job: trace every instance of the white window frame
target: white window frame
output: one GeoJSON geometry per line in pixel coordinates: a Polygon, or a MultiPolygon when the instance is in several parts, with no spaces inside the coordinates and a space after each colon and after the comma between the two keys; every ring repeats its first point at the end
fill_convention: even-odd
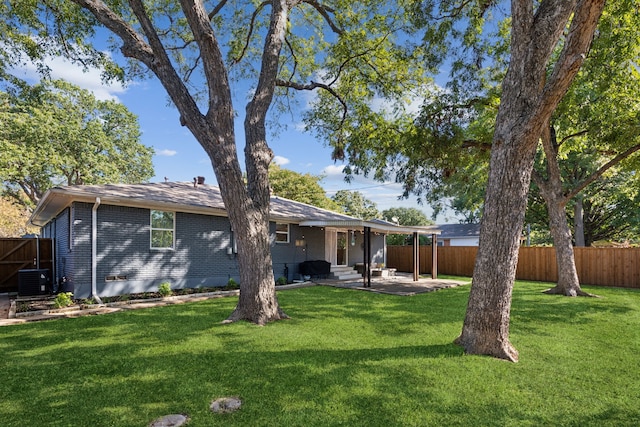
{"type": "Polygon", "coordinates": [[[164,211],[156,209],[152,209],[150,212],[150,241],[149,245],[151,250],[175,250],[176,234],[175,230],[176,228],[176,212],[168,211],[164,211]],[[172,233],[172,240],[171,247],[153,247],[153,237],[154,231],[159,231],[166,232],[168,231],[172,233]],[[170,213],[172,216],[172,228],[161,228],[153,226],[153,212],[157,212],[170,213]]]}
{"type": "Polygon", "coordinates": [[[287,223],[276,222],[276,243],[281,244],[286,244],[290,243],[290,225],[291,224],[287,223]],[[280,231],[277,229],[281,226],[286,226],[286,231],[280,231]],[[279,240],[279,236],[285,236],[285,240],[279,240]]]}

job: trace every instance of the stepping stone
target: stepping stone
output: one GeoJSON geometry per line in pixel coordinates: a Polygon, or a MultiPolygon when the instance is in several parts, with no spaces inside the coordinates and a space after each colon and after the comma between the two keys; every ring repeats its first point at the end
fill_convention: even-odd
{"type": "Polygon", "coordinates": [[[188,417],[184,415],[180,414],[171,414],[173,415],[168,415],[160,418],[151,423],[149,427],[178,427],[184,425],[188,421],[188,417]]]}
{"type": "Polygon", "coordinates": [[[211,403],[210,408],[212,412],[217,413],[225,413],[234,412],[240,409],[242,403],[240,399],[235,397],[224,397],[215,400],[211,403]]]}

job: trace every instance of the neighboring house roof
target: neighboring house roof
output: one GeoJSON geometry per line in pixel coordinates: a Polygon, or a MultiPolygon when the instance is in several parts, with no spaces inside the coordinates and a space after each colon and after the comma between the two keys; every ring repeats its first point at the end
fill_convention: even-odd
{"type": "Polygon", "coordinates": [[[480,233],[480,224],[442,224],[436,226],[441,230],[440,239],[465,238],[475,238],[479,237],[480,233]]]}
{"type": "MultiPolygon", "coordinates": [[[[195,186],[191,183],[167,182],[165,183],[87,185],[59,187],[52,188],[41,199],[30,220],[34,225],[43,226],[74,202],[95,203],[98,197],[101,204],[163,210],[168,210],[201,214],[228,216],[218,186],[201,185],[195,186]]],[[[299,223],[306,221],[331,221],[340,222],[361,221],[353,217],[275,196],[271,198],[271,219],[299,223]]]]}

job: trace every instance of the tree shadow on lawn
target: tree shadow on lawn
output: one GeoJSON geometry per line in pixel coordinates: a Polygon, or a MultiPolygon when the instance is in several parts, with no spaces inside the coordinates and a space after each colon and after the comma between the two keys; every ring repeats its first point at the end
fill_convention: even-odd
{"type": "Polygon", "coordinates": [[[528,282],[526,287],[519,286],[516,281],[511,310],[511,324],[516,326],[520,331],[533,332],[543,329],[550,324],[561,324],[567,326],[574,324],[580,324],[584,325],[599,322],[604,318],[612,319],[628,315],[639,310],[640,292],[634,289],[591,287],[588,292],[602,294],[602,298],[570,297],[544,294],[542,291],[549,288],[549,284],[528,282]]]}
{"type": "Polygon", "coordinates": [[[279,300],[285,311],[295,319],[307,320],[312,319],[324,319],[334,317],[339,317],[357,320],[365,320],[371,323],[403,322],[408,324],[419,323],[434,325],[463,321],[469,292],[469,287],[450,288],[428,293],[409,296],[402,296],[365,292],[360,290],[319,286],[296,290],[296,295],[289,299],[288,291],[278,294],[279,300]]]}
{"type": "MultiPolygon", "coordinates": [[[[3,380],[0,384],[0,417],[6,425],[69,425],[147,425],[153,418],[170,413],[188,413],[194,425],[210,425],[215,422],[207,408],[213,398],[230,395],[243,398],[243,410],[220,419],[223,425],[439,425],[455,423],[505,425],[516,420],[538,425],[554,422],[565,414],[559,405],[548,411],[519,410],[506,403],[516,390],[493,390],[491,380],[486,380],[486,400],[466,400],[468,364],[478,363],[476,358],[462,358],[462,349],[439,336],[431,336],[416,328],[433,323],[440,329],[448,322],[459,332],[468,293],[456,288],[416,297],[397,297],[343,290],[306,289],[278,295],[295,319],[259,327],[243,322],[230,325],[219,324],[235,307],[235,298],[82,318],[3,328],[0,332],[3,380]],[[342,317],[357,330],[372,329],[352,338],[351,330],[322,329],[325,324],[342,317]],[[403,341],[403,334],[423,336],[418,343],[403,341]],[[325,343],[323,334],[334,335],[325,343]],[[404,320],[408,325],[392,326],[404,320]]],[[[513,298],[519,330],[539,322],[563,322],[567,316],[580,316],[594,299],[557,299],[542,294],[534,296],[528,289],[513,298]]],[[[592,411],[579,418],[587,425],[611,415],[623,425],[639,415],[613,403],[607,412],[592,411]]],[[[514,365],[483,357],[481,364],[500,372],[514,365]]],[[[629,307],[601,303],[594,309],[603,314],[612,309],[621,316],[629,307]]]]}
{"type": "MultiPolygon", "coordinates": [[[[3,380],[0,390],[3,400],[0,413],[4,425],[66,425],[71,422],[77,425],[147,425],[151,420],[168,413],[186,413],[201,420],[193,425],[209,425],[208,403],[215,398],[226,395],[239,395],[246,401],[240,419],[251,424],[256,418],[266,420],[279,417],[283,411],[293,417],[286,401],[314,402],[307,409],[312,420],[332,416],[324,401],[342,390],[355,398],[360,392],[357,386],[363,376],[375,371],[374,381],[384,383],[395,369],[381,366],[402,364],[407,360],[428,364],[428,360],[461,356],[461,350],[453,344],[391,348],[332,349],[312,348],[287,351],[257,349],[253,341],[244,336],[245,325],[222,326],[173,342],[159,329],[134,334],[138,339],[127,338],[122,340],[110,336],[93,337],[52,329],[41,335],[39,341],[29,343],[27,338],[2,347],[7,351],[3,369],[12,373],[3,380]],[[240,329],[236,335],[230,329],[240,329]]],[[[350,413],[349,418],[367,415],[347,401],[344,409],[350,413]]],[[[385,399],[385,385],[375,385],[372,392],[385,399]]],[[[260,330],[251,326],[254,336],[260,330]]],[[[397,372],[392,376],[397,379],[403,375],[397,372]]],[[[145,323],[141,328],[149,329],[145,323]]]]}
{"type": "MultiPolygon", "coordinates": [[[[505,425],[517,421],[532,425],[552,424],[566,411],[573,412],[575,408],[559,409],[562,405],[536,411],[511,405],[509,397],[516,389],[493,388],[491,379],[514,366],[484,357],[480,363],[487,366],[487,380],[467,383],[469,365],[478,364],[478,359],[461,357],[462,349],[452,344],[409,345],[400,347],[343,349],[303,348],[284,350],[254,348],[228,331],[235,327],[219,326],[225,333],[222,342],[209,345],[183,342],[158,353],[146,348],[146,344],[121,344],[116,342],[79,348],[75,346],[60,350],[57,354],[69,369],[60,369],[60,364],[50,359],[44,364],[40,354],[22,358],[15,364],[14,375],[23,379],[10,379],[11,384],[1,386],[4,401],[0,407],[12,410],[1,415],[7,425],[69,425],[146,425],[152,420],[169,413],[186,413],[192,418],[191,425],[308,425],[388,426],[393,425],[505,425]],[[223,396],[240,396],[244,405],[238,413],[218,418],[207,410],[212,399],[223,396]],[[28,400],[7,391],[15,387],[28,387],[28,400]],[[481,400],[466,398],[470,388],[484,389],[481,400]],[[101,362],[85,363],[97,357],[101,362]]],[[[610,416],[624,424],[637,415],[613,404],[606,413],[590,411],[579,417],[587,425],[610,416]]]]}

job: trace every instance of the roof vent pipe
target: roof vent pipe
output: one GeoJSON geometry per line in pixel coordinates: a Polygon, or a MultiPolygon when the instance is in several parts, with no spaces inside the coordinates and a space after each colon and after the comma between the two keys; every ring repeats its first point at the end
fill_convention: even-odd
{"type": "Polygon", "coordinates": [[[92,208],[92,230],[91,241],[92,245],[91,264],[91,296],[98,304],[102,304],[101,300],[97,293],[97,210],[100,205],[101,201],[100,197],[96,197],[95,202],[92,208]]]}

